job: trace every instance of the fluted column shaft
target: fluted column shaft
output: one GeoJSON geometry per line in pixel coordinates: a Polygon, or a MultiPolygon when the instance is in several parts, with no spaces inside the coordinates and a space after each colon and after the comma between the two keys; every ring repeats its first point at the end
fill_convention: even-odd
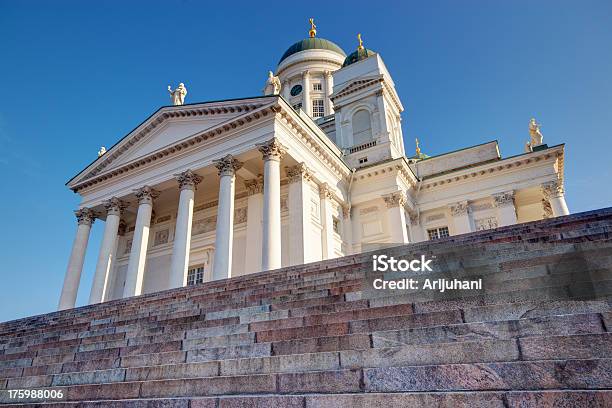
{"type": "Polygon", "coordinates": [[[267,270],[276,269],[281,267],[281,217],[280,194],[280,161],[287,149],[280,144],[278,140],[275,138],[270,141],[263,144],[259,145],[259,149],[263,156],[264,162],[264,194],[263,217],[262,270],[267,270]]]}
{"type": "Polygon", "coordinates": [[[93,304],[102,302],[108,289],[108,281],[109,275],[115,256],[116,244],[121,214],[126,205],[118,198],[114,197],[104,203],[107,213],[105,224],[104,232],[91,290],[90,294],[89,303],[93,304]]]}
{"type": "Polygon", "coordinates": [[[189,262],[189,256],[194,202],[195,190],[197,185],[201,182],[202,178],[190,170],[188,170],[176,176],[180,191],[178,210],[170,269],[169,280],[169,288],[174,288],[186,286],[187,280],[187,270],[189,262]]]}
{"type": "Polygon", "coordinates": [[[404,194],[400,192],[396,192],[385,196],[383,196],[387,209],[387,213],[390,237],[391,244],[404,244],[409,242],[406,221],[406,217],[404,207],[406,203],[406,198],[404,194]]]}
{"type": "Polygon", "coordinates": [[[237,160],[231,155],[228,155],[223,158],[215,162],[220,178],[220,185],[217,214],[215,245],[215,257],[213,267],[213,280],[225,279],[231,277],[234,222],[235,175],[235,171],[242,167],[242,163],[237,160]]]}
{"type": "Polygon", "coordinates": [[[333,78],[331,72],[327,71],[326,70],[324,74],[325,76],[325,91],[326,95],[325,102],[326,103],[325,112],[326,116],[334,113],[333,106],[333,104],[330,97],[332,95],[333,91],[333,78]]]}
{"type": "Polygon", "coordinates": [[[78,291],[81,276],[84,263],[84,259],[92,225],[95,219],[93,211],[87,208],[84,208],[74,212],[77,218],[78,224],[76,235],[73,244],[66,272],[63,286],[58,306],[58,310],[62,310],[74,308],[78,291]]]}
{"type": "Polygon", "coordinates": [[[310,80],[309,71],[303,71],[303,99],[302,108],[306,114],[312,117],[312,113],[311,100],[310,96],[311,94],[311,87],[310,80]]]}
{"type": "Polygon", "coordinates": [[[144,275],[150,228],[151,219],[153,207],[153,199],[157,197],[160,193],[147,186],[135,191],[139,204],[129,260],[126,275],[123,297],[125,298],[142,294],[144,275]]]}

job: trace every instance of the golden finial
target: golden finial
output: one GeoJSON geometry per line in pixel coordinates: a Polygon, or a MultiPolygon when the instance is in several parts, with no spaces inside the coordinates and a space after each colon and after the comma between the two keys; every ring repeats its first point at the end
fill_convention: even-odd
{"type": "Polygon", "coordinates": [[[311,29],[309,30],[309,34],[310,38],[314,38],[315,37],[317,32],[316,27],[316,26],[314,23],[314,19],[312,18],[310,18],[309,21],[311,25],[311,29]]]}
{"type": "Polygon", "coordinates": [[[359,44],[358,49],[358,50],[362,50],[364,49],[363,42],[361,37],[361,33],[358,33],[357,37],[358,39],[359,44]]]}
{"type": "Polygon", "coordinates": [[[421,156],[421,150],[419,146],[419,142],[418,138],[415,138],[416,144],[416,156],[419,157],[421,156]]]}

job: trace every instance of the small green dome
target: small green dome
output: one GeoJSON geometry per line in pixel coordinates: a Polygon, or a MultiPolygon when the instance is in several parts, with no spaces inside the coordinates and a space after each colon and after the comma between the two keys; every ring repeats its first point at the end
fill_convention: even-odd
{"type": "Polygon", "coordinates": [[[320,49],[332,51],[337,53],[344,57],[346,56],[346,53],[336,44],[328,40],[322,38],[312,37],[297,42],[288,48],[279,61],[279,65],[284,60],[290,56],[299,52],[312,49],[320,49]]]}
{"type": "Polygon", "coordinates": [[[355,51],[346,57],[346,58],[343,64],[343,68],[349,65],[367,58],[371,56],[377,54],[373,51],[365,48],[360,48],[355,51]]]}

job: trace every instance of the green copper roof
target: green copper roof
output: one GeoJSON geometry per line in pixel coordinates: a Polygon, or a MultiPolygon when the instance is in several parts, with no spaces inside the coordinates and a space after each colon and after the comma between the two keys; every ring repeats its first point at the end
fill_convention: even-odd
{"type": "Polygon", "coordinates": [[[348,56],[346,58],[343,64],[343,68],[349,65],[359,61],[367,58],[375,54],[377,54],[373,51],[365,48],[361,49],[359,49],[355,51],[348,56]]]}
{"type": "Polygon", "coordinates": [[[290,56],[299,52],[312,49],[322,49],[332,51],[337,53],[344,57],[346,54],[339,46],[332,42],[328,40],[321,38],[313,37],[315,38],[308,38],[297,42],[288,48],[279,61],[279,64],[284,60],[290,56]]]}

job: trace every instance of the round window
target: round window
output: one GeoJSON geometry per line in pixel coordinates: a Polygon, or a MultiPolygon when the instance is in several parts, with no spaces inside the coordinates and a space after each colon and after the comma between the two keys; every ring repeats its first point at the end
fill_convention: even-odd
{"type": "Polygon", "coordinates": [[[302,86],[300,85],[296,85],[294,86],[293,86],[290,92],[291,96],[295,96],[299,95],[302,91],[302,86]]]}

